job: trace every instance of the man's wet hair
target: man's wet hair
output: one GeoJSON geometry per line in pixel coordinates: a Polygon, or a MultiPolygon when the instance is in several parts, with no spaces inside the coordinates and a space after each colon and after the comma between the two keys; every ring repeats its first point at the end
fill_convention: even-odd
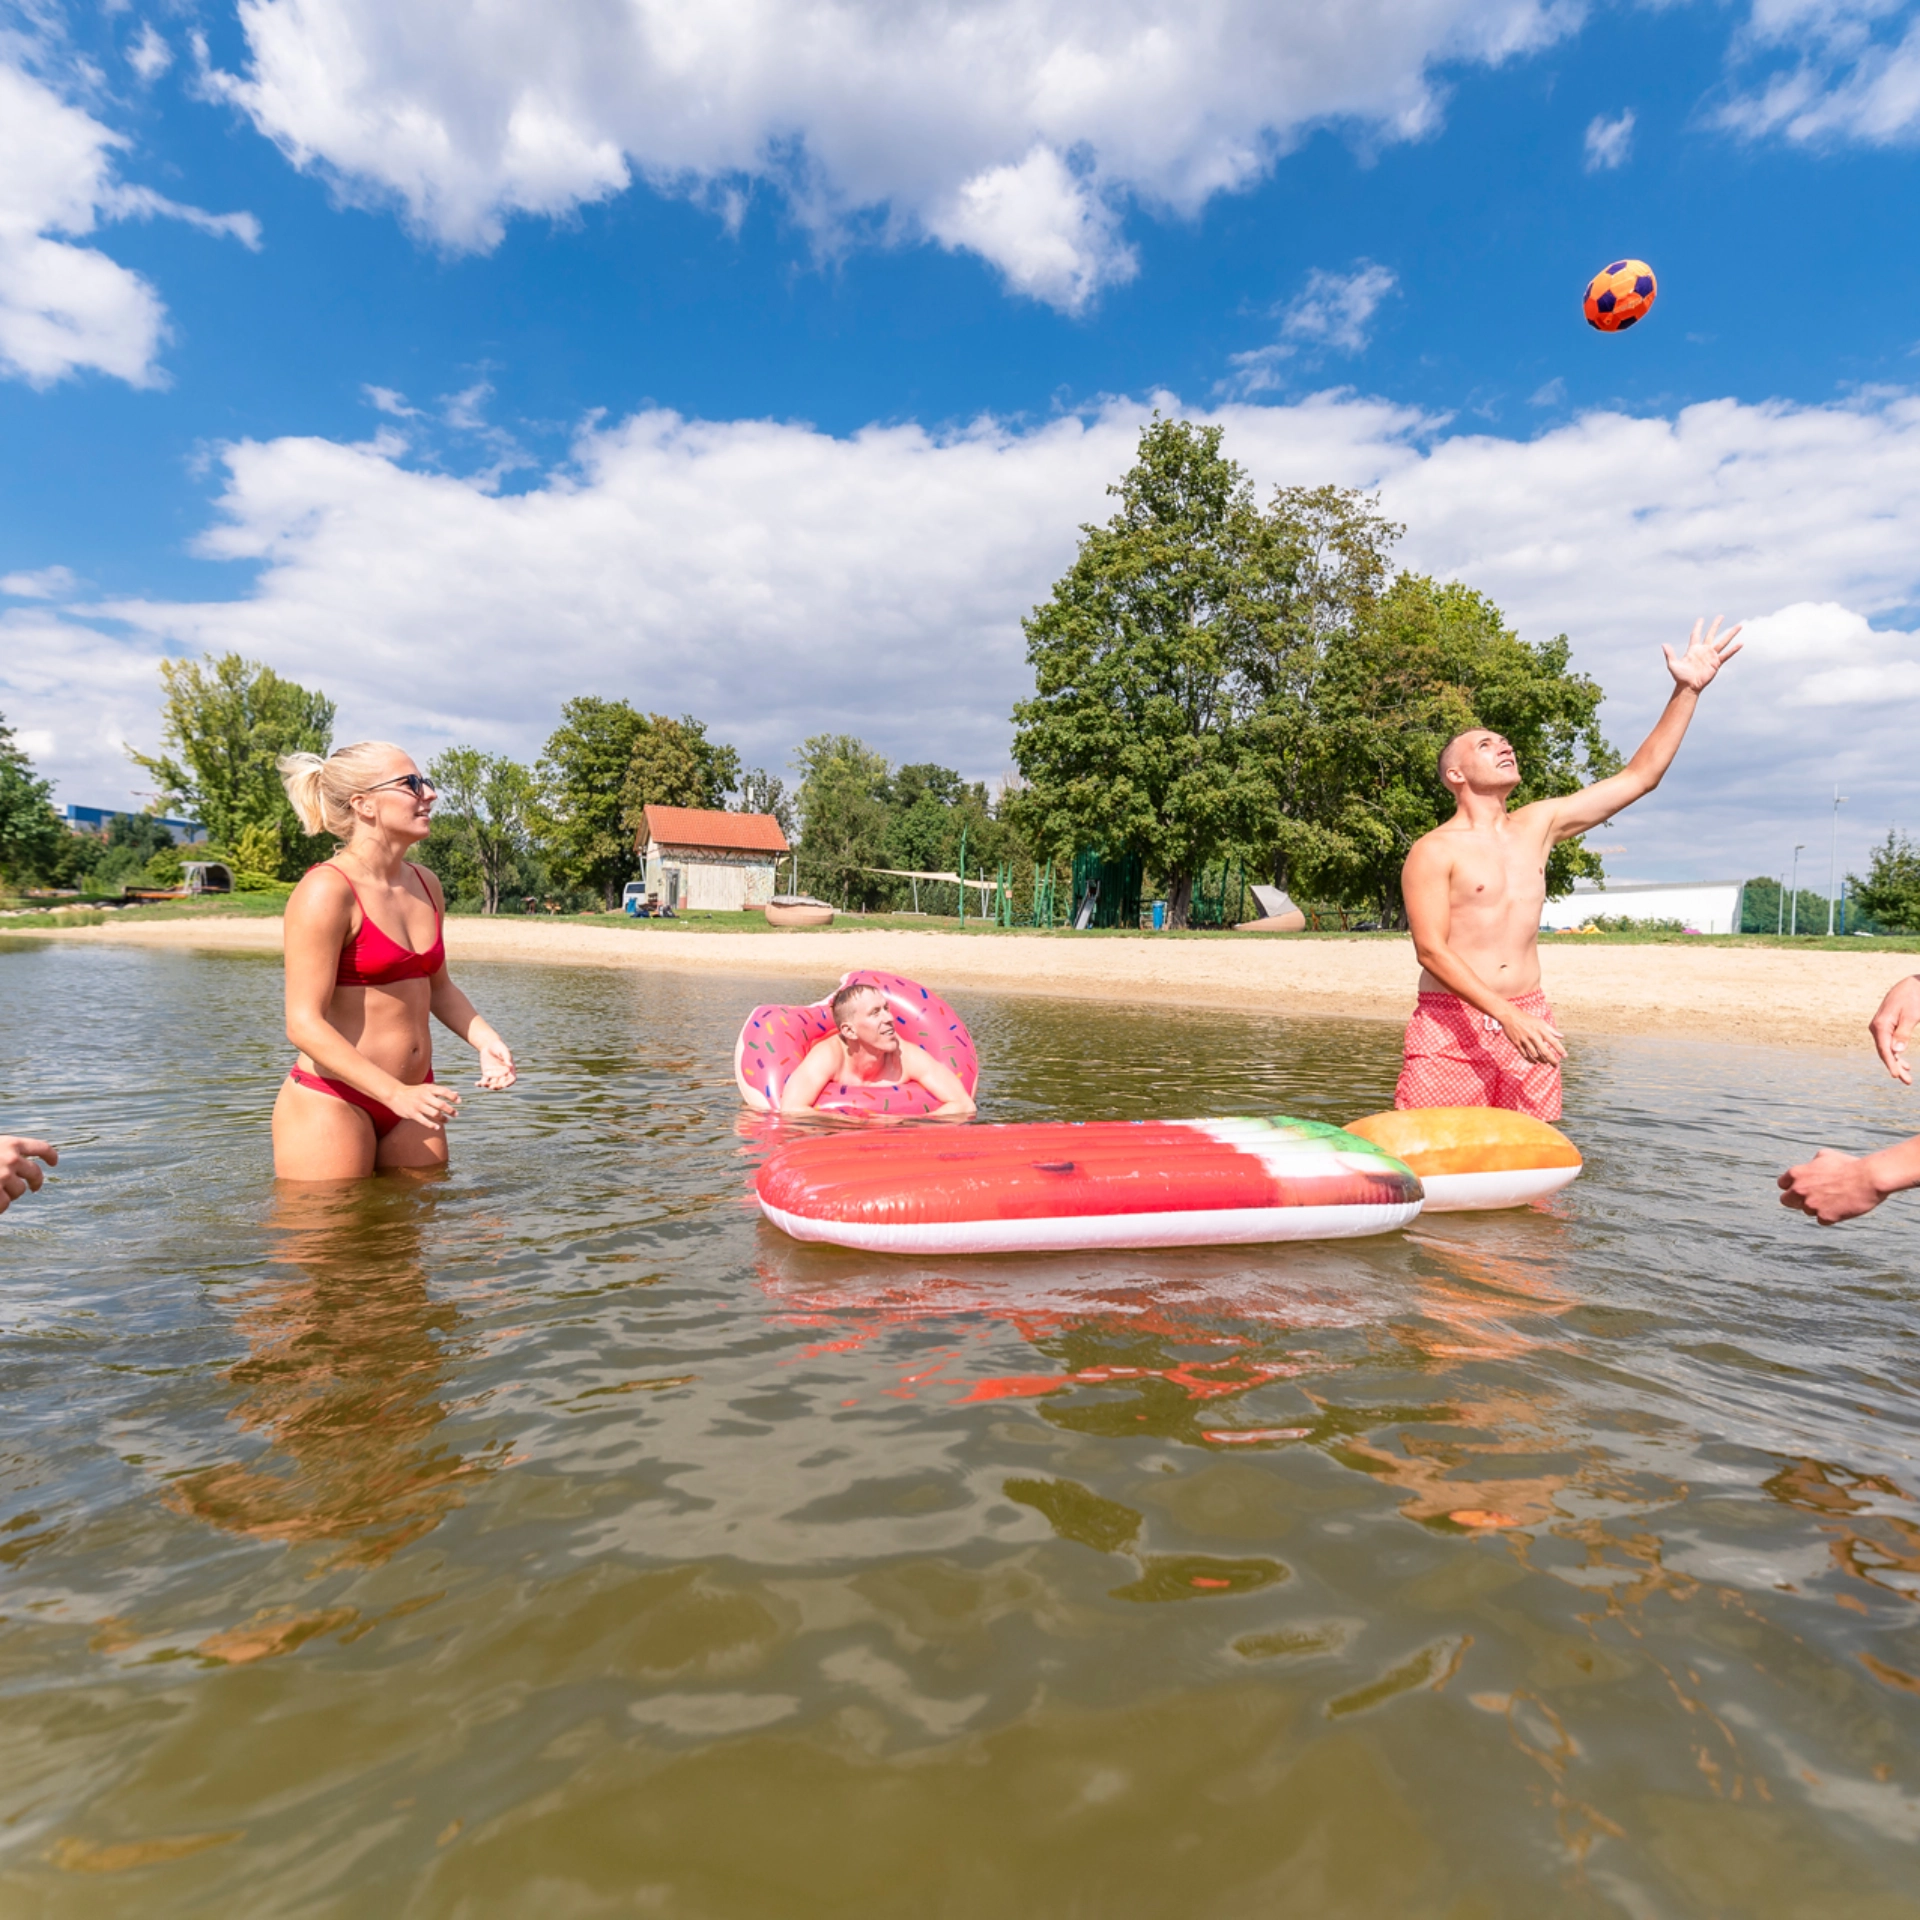
{"type": "Polygon", "coordinates": [[[830,1014],[837,1028],[841,1023],[844,1010],[863,995],[872,994],[885,998],[883,990],[870,982],[855,982],[841,987],[832,997],[830,1003],[830,1014]]]}

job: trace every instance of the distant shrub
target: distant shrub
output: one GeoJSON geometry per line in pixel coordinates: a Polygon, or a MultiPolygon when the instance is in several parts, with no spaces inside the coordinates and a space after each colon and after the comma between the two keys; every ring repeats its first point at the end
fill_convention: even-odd
{"type": "Polygon", "coordinates": [[[1623,915],[1595,916],[1590,924],[1600,931],[1608,933],[1635,932],[1684,933],[1688,930],[1684,922],[1675,918],[1639,918],[1623,915]]]}

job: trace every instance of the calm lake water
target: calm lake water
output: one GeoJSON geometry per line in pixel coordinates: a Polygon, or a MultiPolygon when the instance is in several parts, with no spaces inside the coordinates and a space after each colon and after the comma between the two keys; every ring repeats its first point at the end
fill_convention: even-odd
{"type": "MultiPolygon", "coordinates": [[[[525,1065],[511,1096],[468,1096],[450,1176],[299,1202],[272,1186],[266,1116],[284,1065],[277,962],[0,942],[0,1121],[60,1140],[59,1181],[0,1220],[0,1912],[10,1915],[1159,1916],[1920,1915],[1920,1205],[1826,1234],[1773,1205],[1771,1175],[1818,1141],[1857,1146],[1920,1125],[1920,1104],[1853,1060],[1681,1045],[1585,1044],[1569,1076],[1568,1119],[1589,1169],[1551,1212],[1426,1220],[1406,1234],[1337,1245],[917,1264],[792,1245],[746,1202],[759,1142],[739,1114],[727,1063],[746,1006],[796,995],[792,981],[472,967],[463,976],[525,1065]]],[[[1339,1121],[1389,1102],[1396,1030],[954,994],[982,1043],[986,1118],[1286,1113],[1339,1121]]],[[[442,1037],[441,1074],[470,1084],[463,1048],[442,1037]]]]}

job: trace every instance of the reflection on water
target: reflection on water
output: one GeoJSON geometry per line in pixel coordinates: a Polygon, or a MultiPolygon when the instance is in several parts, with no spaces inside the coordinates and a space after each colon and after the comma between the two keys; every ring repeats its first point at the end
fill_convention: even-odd
{"type": "Polygon", "coordinates": [[[336,1191],[281,1187],[273,1197],[264,1252],[268,1278],[231,1297],[232,1327],[248,1351],[225,1375],[236,1390],[227,1418],[257,1443],[240,1459],[187,1472],[171,1483],[166,1497],[200,1521],[266,1540],[332,1543],[341,1562],[377,1563],[426,1534],[463,1498],[462,1481],[492,1461],[465,1461],[437,1436],[446,1411],[442,1398],[461,1350],[456,1306],[431,1294],[422,1253],[423,1183],[409,1177],[336,1191]]]}
{"type": "MultiPolygon", "coordinates": [[[[792,1244],[762,1224],[744,1196],[777,1126],[739,1124],[728,1067],[739,1012],[791,982],[500,970],[479,984],[530,1069],[513,1096],[467,1101],[449,1176],[315,1196],[273,1189],[264,1119],[280,1069],[277,969],[258,961],[20,947],[0,952],[7,1118],[71,1145],[50,1188],[0,1228],[0,1361],[11,1419],[0,1448],[1,1910],[53,1914],[1289,1914],[1920,1915],[1920,1528],[1911,1206],[1827,1235],[1771,1205],[1769,1175],[1819,1139],[1858,1144],[1908,1120],[1910,1102],[1858,1062],[1627,1044],[1579,1049],[1567,1109],[1589,1171],[1545,1213],[1441,1217],[1370,1243],[917,1263],[792,1244]]],[[[1397,1064],[1392,1028],[955,997],[982,1038],[989,1118],[1284,1112],[1337,1121],[1386,1104],[1397,1064]]]]}

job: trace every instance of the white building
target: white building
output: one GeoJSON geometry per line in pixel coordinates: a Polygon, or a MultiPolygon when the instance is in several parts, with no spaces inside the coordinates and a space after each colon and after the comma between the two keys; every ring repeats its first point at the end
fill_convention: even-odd
{"type": "Polygon", "coordinates": [[[645,808],[645,828],[636,838],[636,852],[644,857],[647,895],[661,907],[682,911],[736,911],[765,906],[774,896],[777,861],[789,848],[778,822],[773,816],[650,805],[645,808]]]}
{"type": "Polygon", "coordinates": [[[1546,903],[1539,922],[1543,930],[1563,931],[1581,928],[1597,917],[1679,921],[1685,927],[1706,935],[1740,932],[1743,882],[1625,883],[1603,888],[1588,880],[1576,880],[1572,894],[1546,903]]]}

